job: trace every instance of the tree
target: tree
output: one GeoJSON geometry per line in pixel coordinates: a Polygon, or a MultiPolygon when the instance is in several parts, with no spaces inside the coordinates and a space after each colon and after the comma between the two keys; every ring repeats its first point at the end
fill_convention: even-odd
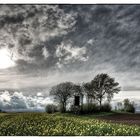
{"type": "Polygon", "coordinates": [[[91,105],[94,98],[95,100],[95,96],[94,87],[91,83],[90,81],[89,83],[85,83],[83,84],[83,88],[85,92],[87,97],[87,102],[89,106],[90,103],[91,105]]]}
{"type": "Polygon", "coordinates": [[[123,104],[124,102],[124,111],[129,112],[135,113],[133,112],[135,112],[135,108],[133,103],[129,101],[131,100],[128,99],[124,99],[123,104]]]}
{"type": "Polygon", "coordinates": [[[91,82],[92,88],[94,89],[92,89],[94,93],[96,99],[99,103],[101,109],[102,102],[104,98],[108,98],[106,99],[110,102],[113,97],[114,93],[118,93],[120,91],[120,87],[118,87],[119,83],[117,82],[115,82],[114,78],[112,78],[107,74],[98,74],[91,82]]]}
{"type": "Polygon", "coordinates": [[[130,103],[129,99],[124,99],[123,102],[124,104],[124,108],[127,108],[128,107],[130,103]]]}
{"type": "Polygon", "coordinates": [[[81,85],[77,84],[73,85],[73,88],[74,92],[78,94],[79,95],[83,95],[83,89],[81,85]]]}
{"type": "Polygon", "coordinates": [[[66,112],[66,106],[70,98],[73,94],[73,85],[74,87],[73,83],[69,82],[63,82],[65,83],[61,83],[53,87],[52,88],[50,91],[50,95],[53,96],[55,101],[59,103],[61,107],[61,111],[64,112],[66,112]]]}

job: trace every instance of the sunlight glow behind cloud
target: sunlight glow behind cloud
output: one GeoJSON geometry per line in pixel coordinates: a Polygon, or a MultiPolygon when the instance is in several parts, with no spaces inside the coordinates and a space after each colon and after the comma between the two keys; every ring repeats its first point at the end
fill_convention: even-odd
{"type": "Polygon", "coordinates": [[[0,69],[3,69],[15,66],[15,65],[14,61],[12,61],[10,52],[7,50],[9,49],[3,48],[1,49],[0,50],[0,69]]]}

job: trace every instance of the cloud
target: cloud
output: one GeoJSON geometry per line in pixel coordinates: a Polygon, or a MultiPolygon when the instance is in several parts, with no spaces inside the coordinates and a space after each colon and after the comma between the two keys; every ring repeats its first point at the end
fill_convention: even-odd
{"type": "Polygon", "coordinates": [[[139,90],[140,72],[139,74],[140,64],[140,39],[139,41],[140,29],[139,25],[140,21],[139,15],[140,13],[140,5],[19,5],[1,5],[0,8],[0,48],[8,48],[11,53],[11,56],[17,65],[13,68],[11,68],[1,71],[0,80],[1,84],[0,85],[1,88],[11,88],[15,89],[40,87],[49,88],[54,85],[65,80],[77,82],[90,81],[97,74],[102,72],[107,73],[116,79],[120,84],[123,90],[139,90]]]}
{"type": "Polygon", "coordinates": [[[44,47],[42,50],[42,54],[46,60],[49,56],[49,54],[46,48],[44,47]]]}
{"type": "Polygon", "coordinates": [[[40,111],[44,111],[46,104],[51,103],[52,103],[51,99],[42,95],[42,93],[37,93],[36,95],[32,96],[31,95],[27,96],[23,95],[23,93],[21,92],[12,92],[12,93],[8,91],[4,91],[0,93],[0,109],[7,111],[22,111],[20,110],[29,111],[33,111],[37,110],[40,111]]]}
{"type": "Polygon", "coordinates": [[[88,59],[88,57],[86,55],[86,48],[84,47],[73,46],[72,42],[70,41],[68,42],[63,42],[59,45],[57,46],[56,53],[56,57],[60,58],[59,59],[59,62],[56,64],[59,66],[64,64],[73,63],[76,61],[87,61],[88,59]]]}
{"type": "Polygon", "coordinates": [[[87,42],[87,44],[93,45],[94,41],[93,39],[89,39],[87,42]]]}
{"type": "MultiPolygon", "coordinates": [[[[20,5],[22,6],[14,5],[15,6],[1,5],[1,20],[5,22],[2,22],[2,27],[0,31],[1,35],[1,42],[2,46],[9,46],[9,47],[13,54],[13,59],[17,61],[19,67],[23,64],[22,62],[20,66],[20,60],[26,61],[27,65],[29,63],[26,69],[33,67],[29,65],[32,64],[38,67],[44,66],[46,68],[54,67],[56,64],[60,66],[60,63],[54,55],[57,47],[63,44],[63,42],[68,42],[70,39],[73,43],[74,48],[82,47],[82,46],[86,47],[87,53],[89,63],[93,61],[99,61],[95,59],[100,59],[100,61],[104,61],[108,60],[112,65],[116,64],[116,70],[123,71],[130,68],[131,66],[135,66],[134,71],[135,70],[138,70],[139,66],[136,66],[139,62],[139,56],[138,58],[139,50],[139,28],[138,24],[139,20],[136,18],[139,13],[139,6],[132,6],[124,5],[126,6],[116,5],[112,6],[108,5],[77,5],[73,6],[69,5],[68,6],[64,5],[20,5]],[[133,45],[133,49],[129,48],[133,45]],[[21,15],[22,19],[19,18],[21,15]],[[51,54],[49,56],[46,54],[51,54]],[[131,13],[128,11],[132,11],[131,13]]],[[[73,56],[74,59],[79,55],[71,56],[66,57],[65,62],[69,62],[73,56]]],[[[87,61],[87,57],[82,59],[87,61]]],[[[71,66],[71,62],[66,64],[71,66]]],[[[80,62],[74,61],[75,64],[80,62]]],[[[68,47],[66,47],[68,52],[68,47]]]]}
{"type": "Polygon", "coordinates": [[[1,37],[1,44],[4,46],[8,46],[11,51],[12,51],[13,59],[16,60],[22,59],[21,60],[27,61],[27,63],[34,63],[38,65],[40,61],[45,62],[47,53],[46,54],[47,47],[45,44],[45,42],[58,36],[60,37],[69,33],[70,32],[74,31],[74,28],[73,28],[76,23],[76,13],[71,12],[67,13],[65,13],[63,9],[60,9],[58,5],[19,5],[10,6],[6,5],[2,5],[4,6],[0,6],[1,11],[2,11],[0,16],[1,18],[1,27],[0,31],[1,37]],[[44,60],[41,56],[44,55],[44,60]],[[41,59],[38,61],[36,60],[41,59]],[[43,49],[43,53],[42,52],[43,49]]]}

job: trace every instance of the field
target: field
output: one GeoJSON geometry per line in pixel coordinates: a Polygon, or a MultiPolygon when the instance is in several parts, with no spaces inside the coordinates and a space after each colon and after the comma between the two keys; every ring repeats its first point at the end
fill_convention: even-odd
{"type": "Polygon", "coordinates": [[[0,135],[7,136],[140,136],[140,127],[138,121],[140,122],[140,115],[126,114],[114,114],[94,115],[90,115],[82,116],[67,114],[59,114],[35,113],[2,113],[4,114],[0,114],[0,135]],[[136,120],[130,125],[128,124],[132,121],[130,120],[136,120]],[[127,118],[131,121],[125,122],[127,118]],[[123,117],[121,119],[119,115],[123,117]],[[122,124],[124,121],[126,124],[122,124]],[[119,120],[119,122],[116,121],[119,120]]]}
{"type": "Polygon", "coordinates": [[[109,122],[117,123],[121,123],[131,125],[135,125],[135,124],[139,126],[140,126],[140,114],[132,114],[120,113],[116,113],[118,114],[105,115],[100,117],[99,115],[98,119],[100,119],[105,120],[109,122]]]}

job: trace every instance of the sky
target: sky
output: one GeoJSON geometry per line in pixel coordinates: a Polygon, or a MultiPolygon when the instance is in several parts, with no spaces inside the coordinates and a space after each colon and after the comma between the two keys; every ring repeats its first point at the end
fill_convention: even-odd
{"type": "Polygon", "coordinates": [[[123,98],[121,97],[136,99],[140,98],[140,50],[140,5],[49,5],[0,5],[0,108],[10,110],[17,110],[15,109],[24,110],[38,110],[43,109],[46,103],[52,103],[52,99],[48,97],[50,88],[59,83],[66,81],[70,81],[75,83],[90,82],[98,73],[107,73],[116,80],[120,84],[122,91],[114,97],[114,101],[123,98]]]}

